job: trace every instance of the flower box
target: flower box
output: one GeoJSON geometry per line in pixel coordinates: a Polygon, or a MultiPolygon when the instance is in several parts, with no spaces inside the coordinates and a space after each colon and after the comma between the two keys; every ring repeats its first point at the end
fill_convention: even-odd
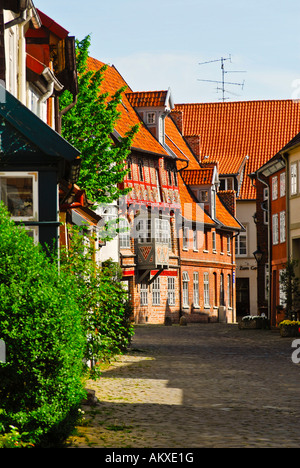
{"type": "Polygon", "coordinates": [[[279,324],[279,328],[281,337],[300,337],[300,321],[295,321],[285,320],[279,324]]]}
{"type": "Polygon", "coordinates": [[[264,316],[252,316],[248,315],[250,316],[244,316],[238,325],[240,330],[247,329],[265,329],[269,328],[269,320],[264,316]]]}

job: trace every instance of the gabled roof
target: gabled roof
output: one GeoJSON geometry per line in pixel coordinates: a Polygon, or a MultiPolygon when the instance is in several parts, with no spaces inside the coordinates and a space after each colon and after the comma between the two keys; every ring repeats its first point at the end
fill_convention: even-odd
{"type": "Polygon", "coordinates": [[[219,194],[217,192],[216,197],[216,217],[219,222],[225,227],[231,228],[237,230],[244,230],[243,226],[235,219],[224,205],[220,198],[219,194]]]}
{"type": "MultiPolygon", "coordinates": [[[[122,96],[122,103],[118,109],[120,112],[120,117],[117,121],[115,127],[115,132],[122,137],[135,125],[140,125],[140,129],[133,139],[132,148],[162,156],[168,156],[167,152],[160,144],[147,128],[133,108],[124,92],[122,96]]],[[[126,82],[115,67],[107,65],[93,58],[88,58],[88,69],[92,71],[98,71],[106,65],[107,69],[104,72],[104,79],[101,85],[101,93],[107,93],[111,96],[124,87],[130,90],[126,82]]]]}
{"type": "Polygon", "coordinates": [[[172,101],[170,93],[170,90],[164,91],[158,91],[136,92],[132,92],[126,94],[130,102],[133,107],[168,107],[170,99],[172,107],[172,101]]]}
{"type": "Polygon", "coordinates": [[[66,39],[69,33],[66,29],[61,26],[51,18],[44,13],[38,9],[37,8],[37,12],[40,18],[42,26],[44,26],[48,29],[54,34],[61,39],[66,39]]]}
{"type": "Polygon", "coordinates": [[[175,111],[182,112],[183,119],[182,123],[183,135],[189,136],[194,135],[199,135],[201,140],[201,157],[209,156],[207,160],[215,160],[219,162],[219,174],[237,174],[245,164],[245,172],[240,193],[238,199],[255,199],[256,192],[248,175],[255,171],[271,158],[300,131],[300,104],[292,100],[270,100],[268,101],[247,101],[193,104],[181,104],[175,105],[175,111]]]}
{"type": "Polygon", "coordinates": [[[211,227],[216,226],[216,224],[208,214],[204,210],[201,203],[199,204],[182,178],[179,173],[178,181],[180,193],[182,216],[189,221],[199,223],[203,223],[207,225],[211,225],[211,227]]]}
{"type": "Polygon", "coordinates": [[[200,168],[196,170],[191,170],[187,169],[182,172],[182,176],[185,182],[189,185],[193,185],[197,186],[204,185],[209,185],[213,184],[214,168],[200,168]]]}

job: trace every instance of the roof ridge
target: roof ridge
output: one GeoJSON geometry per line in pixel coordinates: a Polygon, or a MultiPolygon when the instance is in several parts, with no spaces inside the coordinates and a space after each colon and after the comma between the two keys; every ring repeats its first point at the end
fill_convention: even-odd
{"type": "Polygon", "coordinates": [[[261,103],[288,102],[294,102],[296,101],[290,98],[288,99],[260,99],[232,101],[222,102],[214,101],[206,102],[202,102],[180,103],[175,103],[175,107],[174,111],[176,111],[176,107],[179,106],[200,106],[211,105],[226,106],[238,104],[244,104],[257,103],[261,102],[261,103]]]}

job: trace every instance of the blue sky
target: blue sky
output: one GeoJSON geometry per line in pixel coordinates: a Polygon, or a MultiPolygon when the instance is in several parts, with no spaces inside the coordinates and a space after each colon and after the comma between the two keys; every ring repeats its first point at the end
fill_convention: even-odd
{"type": "Polygon", "coordinates": [[[245,81],[244,87],[237,85],[226,85],[226,98],[233,100],[280,99],[300,98],[300,2],[295,0],[226,0],[212,0],[208,1],[194,0],[119,0],[104,1],[100,0],[50,0],[34,0],[35,6],[66,28],[71,34],[81,39],[90,33],[92,41],[90,53],[96,59],[115,66],[133,90],[138,91],[167,89],[171,88],[175,103],[202,102],[213,102],[222,99],[222,92],[217,90],[217,84],[204,82],[199,80],[221,80],[220,62],[215,62],[204,65],[198,63],[231,57],[231,61],[225,60],[225,80],[241,84],[245,81]]]}

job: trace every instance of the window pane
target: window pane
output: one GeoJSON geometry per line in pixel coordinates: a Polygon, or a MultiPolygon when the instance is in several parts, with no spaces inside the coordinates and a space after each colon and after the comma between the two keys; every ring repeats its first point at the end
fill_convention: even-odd
{"type": "Polygon", "coordinates": [[[34,213],[33,212],[33,177],[5,177],[0,177],[1,191],[1,199],[7,207],[9,211],[13,217],[32,217],[34,213]]]}

